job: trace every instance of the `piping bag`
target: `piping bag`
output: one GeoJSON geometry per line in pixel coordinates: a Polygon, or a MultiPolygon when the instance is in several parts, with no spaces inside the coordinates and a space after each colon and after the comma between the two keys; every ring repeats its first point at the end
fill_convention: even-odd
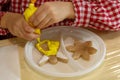
{"type": "MultiPolygon", "coordinates": [[[[38,50],[44,54],[44,56],[48,58],[49,59],[48,57],[51,55],[56,55],[57,54],[60,43],[59,41],[45,40],[41,41],[40,38],[41,37],[37,38],[37,44],[35,45],[38,50]],[[47,43],[48,49],[49,50],[45,50],[40,46],[43,44],[44,44],[47,43]]],[[[28,22],[30,21],[28,21],[30,17],[34,14],[37,9],[37,7],[35,7],[34,2],[35,4],[36,0],[31,0],[31,1],[28,7],[24,12],[24,16],[26,21],[28,22]]],[[[40,29],[35,29],[34,33],[39,34],[40,36],[41,32],[40,29]]],[[[30,26],[33,27],[32,23],[29,23],[30,26]]]]}

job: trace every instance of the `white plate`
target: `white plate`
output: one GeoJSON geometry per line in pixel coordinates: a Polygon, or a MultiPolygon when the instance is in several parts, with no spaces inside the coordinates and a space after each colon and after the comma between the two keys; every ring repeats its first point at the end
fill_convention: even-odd
{"type": "Polygon", "coordinates": [[[87,73],[92,71],[98,67],[103,61],[106,53],[106,48],[104,43],[102,39],[94,33],[88,30],[82,28],[78,28],[66,26],[56,26],[58,27],[53,27],[43,30],[41,36],[41,40],[48,39],[53,40],[57,40],[61,41],[62,45],[60,46],[62,46],[64,51],[63,51],[66,56],[67,56],[69,60],[68,63],[65,63],[59,62],[55,65],[50,64],[48,63],[42,66],[39,66],[37,63],[41,57],[42,55],[38,52],[34,46],[36,42],[35,40],[33,41],[28,41],[25,47],[25,59],[29,65],[30,66],[36,71],[38,71],[40,73],[54,77],[72,77],[81,76],[87,73]],[[75,60],[72,58],[70,53],[64,48],[66,44],[64,40],[67,37],[72,37],[70,36],[75,37],[83,41],[92,41],[93,47],[97,49],[97,53],[91,56],[90,60],[88,61],[82,60],[84,59],[75,60]],[[61,36],[62,34],[62,38],[61,36]]]}

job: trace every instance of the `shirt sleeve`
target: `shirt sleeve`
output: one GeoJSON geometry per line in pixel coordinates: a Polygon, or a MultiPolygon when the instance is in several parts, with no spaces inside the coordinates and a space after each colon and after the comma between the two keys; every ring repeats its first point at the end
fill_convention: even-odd
{"type": "Polygon", "coordinates": [[[1,18],[5,12],[3,11],[2,10],[3,5],[8,1],[6,0],[0,0],[0,21],[1,19],[1,18]]]}
{"type": "Polygon", "coordinates": [[[76,16],[74,23],[71,25],[76,26],[80,26],[89,27],[100,30],[108,30],[115,31],[120,30],[120,0],[72,0],[73,6],[74,4],[75,18],[76,16]]]}
{"type": "MultiPolygon", "coordinates": [[[[4,4],[8,1],[6,0],[0,0],[0,23],[1,21],[2,16],[6,13],[3,11],[2,12],[2,8],[3,4],[4,4]]],[[[6,29],[3,29],[1,25],[0,26],[0,35],[6,35],[10,32],[6,29]]]]}

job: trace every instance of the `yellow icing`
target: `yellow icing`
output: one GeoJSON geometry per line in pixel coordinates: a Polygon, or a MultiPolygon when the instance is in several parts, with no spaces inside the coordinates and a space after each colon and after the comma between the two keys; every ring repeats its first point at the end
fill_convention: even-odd
{"type": "MultiPolygon", "coordinates": [[[[39,51],[48,56],[52,55],[56,55],[59,47],[59,41],[55,41],[47,40],[40,41],[40,38],[37,38],[37,42],[36,47],[39,51]],[[45,50],[40,46],[43,44],[45,44],[46,42],[49,50],[45,50]]],[[[34,4],[36,0],[31,0],[31,2],[28,7],[24,12],[24,16],[27,22],[28,22],[29,18],[32,16],[37,9],[34,5],[34,4]]],[[[40,34],[40,29],[35,29],[35,31],[33,31],[37,34],[40,34]]],[[[28,23],[32,26],[33,26],[32,23],[28,23]]]]}
{"type": "Polygon", "coordinates": [[[56,55],[57,52],[59,47],[59,43],[60,42],[56,41],[45,40],[41,42],[36,44],[37,49],[41,52],[48,56],[52,55],[56,55]],[[41,47],[42,44],[44,44],[47,43],[48,47],[49,50],[45,50],[42,48],[41,47]]]}
{"type": "MultiPolygon", "coordinates": [[[[29,19],[34,13],[37,9],[34,5],[33,3],[30,3],[28,7],[24,12],[24,16],[27,22],[29,19]]],[[[40,34],[40,29],[35,29],[35,33],[38,34],[40,34]]],[[[28,23],[32,26],[33,26],[32,23],[28,23]]]]}

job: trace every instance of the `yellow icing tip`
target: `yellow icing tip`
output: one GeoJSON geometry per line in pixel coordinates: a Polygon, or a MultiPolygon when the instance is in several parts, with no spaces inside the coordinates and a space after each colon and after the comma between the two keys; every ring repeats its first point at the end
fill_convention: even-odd
{"type": "Polygon", "coordinates": [[[31,3],[35,3],[37,1],[35,0],[31,0],[31,3]]]}

